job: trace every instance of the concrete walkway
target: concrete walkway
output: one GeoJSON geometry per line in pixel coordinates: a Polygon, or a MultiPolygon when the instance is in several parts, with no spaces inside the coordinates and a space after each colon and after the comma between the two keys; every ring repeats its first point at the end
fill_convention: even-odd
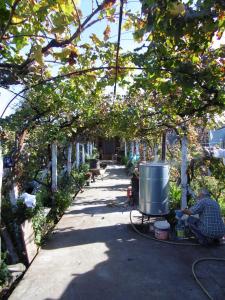
{"type": "MultiPolygon", "coordinates": [[[[129,224],[129,209],[122,204],[126,201],[126,191],[129,181],[122,166],[108,166],[106,176],[103,181],[98,180],[78,195],[73,204],[60,221],[51,237],[35,259],[22,280],[9,299],[14,300],[51,300],[55,299],[82,300],[116,300],[183,299],[188,300],[207,299],[197,285],[191,273],[191,265],[195,259],[202,257],[225,257],[225,247],[220,247],[207,249],[200,247],[167,245],[142,238],[134,232],[129,224]]],[[[218,263],[204,263],[198,267],[198,274],[216,300],[225,299],[225,265],[218,263]]]]}

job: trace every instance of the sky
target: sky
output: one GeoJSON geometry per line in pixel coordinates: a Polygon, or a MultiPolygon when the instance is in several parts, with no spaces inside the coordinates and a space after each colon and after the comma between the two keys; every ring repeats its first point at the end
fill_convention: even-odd
{"type": "MultiPolygon", "coordinates": [[[[84,43],[89,41],[89,36],[92,32],[96,34],[103,39],[103,33],[107,25],[108,24],[106,20],[102,20],[92,26],[83,33],[81,35],[81,39],[84,43]]],[[[121,39],[121,46],[124,50],[122,51],[128,51],[128,50],[132,51],[138,44],[133,41],[131,32],[122,32],[121,39]]],[[[1,115],[6,106],[13,97],[14,95],[10,92],[0,87],[0,115],[1,115]]],[[[96,8],[96,1],[88,0],[81,0],[79,5],[84,17],[89,15],[92,11],[92,1],[94,4],[94,8],[96,8]]],[[[128,0],[128,3],[124,5],[124,10],[130,10],[133,12],[141,12],[141,6],[139,0],[128,0]]],[[[109,23],[111,30],[111,35],[110,42],[117,42],[118,30],[118,19],[115,24],[109,23]]],[[[7,110],[4,116],[10,115],[15,109],[19,102],[21,98],[18,97],[18,99],[14,101],[7,110]]],[[[10,87],[14,92],[18,92],[23,88],[20,86],[10,87]]],[[[99,0],[99,4],[101,1],[99,0]]],[[[55,73],[53,69],[54,74],[55,73]]],[[[118,9],[119,11],[119,6],[118,9]]]]}

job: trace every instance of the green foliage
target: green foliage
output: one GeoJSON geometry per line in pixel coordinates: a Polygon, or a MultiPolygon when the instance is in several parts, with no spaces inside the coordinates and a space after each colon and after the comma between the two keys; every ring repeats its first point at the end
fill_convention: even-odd
{"type": "Polygon", "coordinates": [[[121,159],[122,164],[126,166],[128,164],[129,158],[127,156],[123,156],[121,159]]]}
{"type": "Polygon", "coordinates": [[[134,173],[135,169],[137,166],[137,162],[133,160],[128,159],[130,160],[127,161],[126,168],[129,176],[130,176],[134,173]]]}
{"type": "Polygon", "coordinates": [[[93,147],[93,151],[92,149],[93,152],[91,158],[92,159],[98,159],[99,157],[99,153],[97,148],[93,147]]]}
{"type": "Polygon", "coordinates": [[[76,170],[72,170],[71,175],[73,182],[73,184],[77,191],[84,186],[85,182],[85,173],[87,172],[80,172],[76,170]]]}
{"type": "Polygon", "coordinates": [[[4,284],[8,284],[7,283],[11,277],[6,262],[5,264],[6,257],[6,253],[1,253],[1,257],[0,270],[0,287],[4,286],[4,284]]]}
{"type": "Polygon", "coordinates": [[[86,172],[89,168],[90,167],[86,164],[81,167],[82,170],[79,171],[75,169],[71,171],[71,176],[63,176],[61,179],[59,183],[59,189],[53,196],[55,205],[53,213],[54,213],[56,218],[61,217],[65,210],[70,206],[73,199],[73,198],[76,194],[84,185],[87,178],[86,177],[86,172]]]}
{"type": "Polygon", "coordinates": [[[26,220],[30,220],[35,214],[36,210],[33,208],[28,208],[24,203],[24,201],[19,199],[18,201],[17,199],[17,204],[15,208],[15,219],[18,225],[19,224],[23,223],[26,220]]]}
{"type": "Polygon", "coordinates": [[[44,213],[44,208],[39,208],[36,212],[32,218],[32,222],[35,235],[35,241],[37,245],[41,245],[42,241],[43,238],[51,226],[51,222],[48,222],[48,221],[44,213]]]}
{"type": "Polygon", "coordinates": [[[42,207],[51,207],[52,204],[51,199],[51,193],[50,189],[45,188],[47,187],[42,187],[38,193],[36,194],[36,198],[37,206],[42,207]]]}
{"type": "Polygon", "coordinates": [[[86,164],[82,164],[80,167],[79,171],[82,173],[87,173],[89,171],[90,167],[88,163],[84,163],[86,164]]]}
{"type": "Polygon", "coordinates": [[[225,215],[225,184],[224,180],[225,172],[225,167],[221,159],[211,158],[204,161],[200,161],[200,163],[196,165],[194,173],[194,178],[191,182],[191,188],[195,191],[196,195],[202,187],[207,188],[210,192],[215,200],[217,200],[220,205],[222,212],[223,215],[225,215]]]}
{"type": "Polygon", "coordinates": [[[68,190],[64,189],[59,191],[58,191],[54,194],[55,208],[54,206],[53,211],[54,213],[56,218],[58,218],[62,216],[65,211],[70,205],[72,201],[73,200],[72,195],[68,190]]]}
{"type": "Polygon", "coordinates": [[[177,184],[173,182],[170,182],[169,199],[170,210],[180,209],[181,197],[181,190],[180,186],[177,186],[177,184]]]}

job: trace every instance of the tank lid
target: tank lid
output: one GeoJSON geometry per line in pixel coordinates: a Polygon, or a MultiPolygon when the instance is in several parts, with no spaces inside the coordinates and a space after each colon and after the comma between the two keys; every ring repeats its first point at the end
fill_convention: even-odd
{"type": "Polygon", "coordinates": [[[170,228],[170,224],[165,220],[166,221],[157,221],[154,223],[154,227],[156,227],[158,229],[165,230],[170,228]]]}

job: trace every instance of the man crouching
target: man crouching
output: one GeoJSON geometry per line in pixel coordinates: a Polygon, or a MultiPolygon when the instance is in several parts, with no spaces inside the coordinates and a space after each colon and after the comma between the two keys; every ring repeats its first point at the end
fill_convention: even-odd
{"type": "Polygon", "coordinates": [[[220,240],[225,234],[225,225],[221,216],[221,212],[219,204],[209,196],[211,195],[207,189],[202,189],[199,194],[196,204],[189,208],[183,209],[183,213],[189,215],[189,217],[187,221],[189,225],[190,229],[196,237],[201,245],[208,245],[214,242],[218,244],[220,240]],[[192,216],[198,214],[199,218],[192,216]]]}

